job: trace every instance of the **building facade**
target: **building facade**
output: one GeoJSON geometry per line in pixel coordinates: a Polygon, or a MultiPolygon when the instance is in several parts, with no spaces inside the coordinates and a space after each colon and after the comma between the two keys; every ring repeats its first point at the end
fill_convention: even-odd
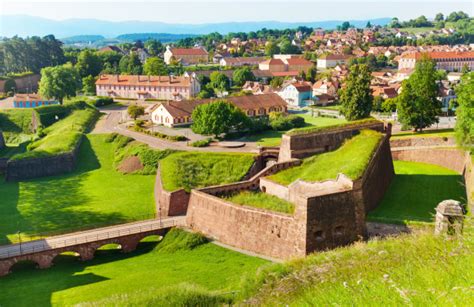
{"type": "Polygon", "coordinates": [[[328,54],[328,55],[318,58],[317,63],[317,68],[327,69],[330,68],[336,67],[337,65],[346,64],[351,57],[347,55],[339,54],[328,54]]]}
{"type": "Polygon", "coordinates": [[[289,106],[296,107],[303,107],[307,105],[309,100],[312,98],[312,88],[310,83],[302,82],[296,82],[285,85],[277,94],[284,99],[288,104],[289,106]]]}
{"type": "Polygon", "coordinates": [[[419,52],[409,53],[401,56],[398,64],[398,70],[414,69],[416,64],[423,56],[425,54],[430,58],[436,62],[436,68],[441,69],[452,72],[453,71],[460,72],[464,67],[468,67],[469,70],[474,70],[474,51],[460,52],[452,51],[450,52],[429,52],[423,53],[419,52]]]}
{"type": "Polygon", "coordinates": [[[147,99],[147,98],[167,100],[178,100],[189,99],[196,96],[199,92],[201,87],[199,82],[194,74],[187,74],[178,77],[174,76],[155,76],[133,75],[101,75],[96,82],[96,91],[98,96],[104,96],[122,98],[147,99]]]}
{"type": "Polygon", "coordinates": [[[59,104],[59,102],[53,99],[48,99],[44,98],[37,94],[17,94],[14,96],[13,103],[13,107],[16,108],[33,108],[42,106],[59,104]]]}
{"type": "Polygon", "coordinates": [[[208,53],[205,49],[201,47],[195,48],[172,48],[168,45],[164,54],[164,59],[165,63],[169,65],[173,60],[180,62],[184,65],[190,65],[204,63],[208,63],[208,53]]]}

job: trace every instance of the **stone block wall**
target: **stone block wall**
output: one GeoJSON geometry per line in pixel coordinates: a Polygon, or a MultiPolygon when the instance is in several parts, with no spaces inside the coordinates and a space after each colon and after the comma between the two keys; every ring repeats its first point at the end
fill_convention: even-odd
{"type": "Polygon", "coordinates": [[[391,139],[390,142],[392,148],[401,147],[411,147],[432,146],[456,146],[456,142],[454,138],[450,137],[442,138],[444,137],[413,137],[411,138],[391,139]]]}
{"type": "MultiPolygon", "coordinates": [[[[14,78],[16,86],[16,91],[19,92],[36,92],[38,89],[38,84],[41,78],[40,74],[32,74],[34,75],[29,75],[27,76],[14,78]]],[[[5,91],[4,87],[5,87],[6,80],[0,80],[0,92],[4,92],[5,91]]]]}
{"type": "Polygon", "coordinates": [[[234,204],[212,195],[196,190],[192,190],[186,221],[189,227],[223,243],[278,259],[288,259],[295,256],[302,256],[306,255],[305,240],[305,224],[293,216],[234,204]]]}
{"type": "Polygon", "coordinates": [[[77,160],[77,156],[82,140],[80,140],[73,151],[52,156],[14,160],[8,160],[6,167],[6,181],[17,181],[41,177],[57,175],[73,171],[75,168],[77,160]]]}
{"type": "Polygon", "coordinates": [[[382,132],[387,132],[387,130],[391,130],[391,126],[386,127],[385,129],[383,122],[363,124],[356,127],[343,127],[333,130],[310,133],[306,134],[294,135],[283,134],[279,156],[279,161],[285,161],[294,158],[301,159],[315,154],[334,150],[341,146],[344,141],[356,134],[361,130],[366,129],[370,129],[382,132]]]}
{"type": "Polygon", "coordinates": [[[451,169],[457,172],[462,174],[465,167],[465,153],[461,150],[454,148],[419,148],[401,149],[393,148],[392,151],[392,156],[394,160],[410,161],[415,162],[420,162],[438,165],[444,167],[451,169]]]}
{"type": "Polygon", "coordinates": [[[190,193],[186,192],[183,188],[175,191],[167,191],[163,188],[163,184],[161,178],[160,167],[158,167],[156,177],[154,190],[155,198],[156,212],[163,217],[170,216],[184,215],[187,211],[190,195],[190,193]]]}

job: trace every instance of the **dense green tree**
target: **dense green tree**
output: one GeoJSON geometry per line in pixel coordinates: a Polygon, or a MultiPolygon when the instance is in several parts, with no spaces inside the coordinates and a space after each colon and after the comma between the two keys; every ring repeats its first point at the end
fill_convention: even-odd
{"type": "Polygon", "coordinates": [[[96,95],[96,88],[95,84],[96,78],[93,77],[95,76],[90,75],[89,76],[82,78],[82,92],[86,95],[96,95]]]}
{"type": "Polygon", "coordinates": [[[76,95],[76,91],[80,83],[79,75],[75,68],[70,64],[63,64],[65,65],[42,68],[41,73],[41,78],[39,84],[39,93],[44,97],[50,99],[57,99],[61,104],[65,98],[73,97],[76,95]]]}
{"type": "Polygon", "coordinates": [[[464,146],[468,146],[472,149],[474,145],[474,72],[470,72],[462,77],[461,83],[459,85],[456,89],[457,100],[458,104],[456,111],[457,120],[455,129],[457,138],[459,145],[464,146]]]}
{"type": "Polygon", "coordinates": [[[92,76],[98,76],[102,69],[102,62],[100,58],[96,53],[89,49],[84,49],[86,50],[81,51],[78,57],[77,64],[75,65],[76,69],[81,77],[92,76]]]}
{"type": "Polygon", "coordinates": [[[442,13],[438,13],[438,15],[437,13],[434,20],[437,22],[445,21],[444,20],[444,15],[442,13]]]}
{"type": "Polygon", "coordinates": [[[284,80],[282,79],[284,78],[278,77],[273,77],[270,82],[269,84],[272,89],[276,89],[282,86],[284,80]]]}
{"type": "Polygon", "coordinates": [[[123,56],[124,55],[115,51],[105,51],[107,52],[102,52],[98,53],[98,55],[101,60],[102,64],[104,68],[102,69],[113,69],[118,70],[119,63],[123,56]]]}
{"type": "Polygon", "coordinates": [[[238,86],[242,86],[246,81],[254,81],[255,77],[250,68],[250,67],[247,66],[236,69],[233,73],[233,80],[234,84],[238,86]]]}
{"type": "Polygon", "coordinates": [[[143,66],[143,72],[145,75],[149,75],[162,76],[168,75],[168,70],[165,63],[161,58],[157,57],[152,57],[148,58],[143,66]]]}
{"type": "Polygon", "coordinates": [[[280,49],[276,43],[271,41],[267,43],[265,47],[265,55],[272,57],[274,54],[278,54],[280,53],[280,49]]]}
{"type": "Polygon", "coordinates": [[[120,73],[124,74],[139,75],[142,73],[142,66],[138,56],[135,52],[130,53],[132,54],[122,57],[122,58],[119,63],[119,67],[120,73]]]}
{"type": "Polygon", "coordinates": [[[192,118],[193,122],[192,127],[193,132],[206,135],[213,135],[216,137],[227,133],[233,128],[237,129],[245,127],[248,123],[248,117],[239,109],[225,100],[218,100],[214,102],[200,105],[195,108],[192,114],[192,118]]]}
{"type": "Polygon", "coordinates": [[[123,56],[119,62],[119,70],[121,74],[129,74],[129,66],[130,60],[129,56],[125,55],[127,56],[123,56]]]}
{"type": "Polygon", "coordinates": [[[371,77],[372,79],[371,73],[367,65],[363,64],[358,64],[351,66],[350,71],[346,80],[345,87],[341,92],[340,100],[341,102],[341,113],[345,116],[347,120],[355,120],[368,117],[372,109],[373,101],[373,96],[370,87],[371,77]]]}
{"type": "Polygon", "coordinates": [[[454,12],[450,13],[446,19],[446,21],[451,22],[455,22],[462,19],[469,19],[469,15],[461,11],[457,12],[454,12]]]}
{"type": "Polygon", "coordinates": [[[144,45],[150,55],[154,56],[158,56],[161,53],[165,51],[165,48],[163,44],[158,40],[154,39],[149,39],[151,40],[147,40],[144,45]]]}
{"type": "Polygon", "coordinates": [[[306,81],[315,82],[317,75],[317,69],[314,65],[308,69],[306,73],[306,81]]]}
{"type": "Polygon", "coordinates": [[[210,74],[210,82],[208,83],[208,87],[217,93],[221,93],[227,91],[229,88],[229,78],[224,74],[220,72],[216,71],[215,71],[210,74]]]}
{"type": "Polygon", "coordinates": [[[135,105],[129,105],[127,109],[127,112],[131,118],[132,117],[135,120],[140,116],[144,115],[144,108],[143,106],[135,105]]]}
{"type": "Polygon", "coordinates": [[[292,42],[287,38],[285,38],[280,44],[280,53],[285,54],[296,54],[300,53],[300,51],[298,47],[294,45],[292,45],[292,42]]]}
{"type": "Polygon", "coordinates": [[[398,99],[398,103],[397,108],[399,120],[403,125],[412,127],[417,131],[422,131],[423,128],[430,126],[438,121],[438,116],[441,111],[441,102],[437,99],[438,87],[436,80],[436,70],[434,61],[424,55],[421,60],[416,63],[415,70],[408,80],[405,80],[402,85],[402,91],[398,99]]]}
{"type": "Polygon", "coordinates": [[[366,25],[366,28],[372,28],[372,25],[370,21],[368,21],[366,25]]]}
{"type": "Polygon", "coordinates": [[[207,99],[213,97],[213,93],[205,88],[204,88],[198,93],[197,98],[200,99],[207,99]]]}

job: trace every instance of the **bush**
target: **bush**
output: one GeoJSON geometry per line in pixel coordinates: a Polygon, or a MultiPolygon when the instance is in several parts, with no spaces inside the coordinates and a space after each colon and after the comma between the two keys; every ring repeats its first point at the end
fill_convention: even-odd
{"type": "Polygon", "coordinates": [[[16,89],[16,83],[14,79],[9,79],[5,81],[4,88],[3,92],[14,92],[16,89]]]}
{"type": "Polygon", "coordinates": [[[185,141],[189,140],[184,136],[180,135],[169,135],[158,132],[153,132],[136,125],[133,128],[134,131],[142,133],[171,141],[185,141]]]}
{"type": "Polygon", "coordinates": [[[270,125],[273,130],[281,131],[290,130],[288,129],[303,127],[305,124],[304,118],[301,117],[296,115],[286,115],[280,112],[274,112],[270,113],[270,125]]]}
{"type": "Polygon", "coordinates": [[[94,101],[93,105],[97,107],[109,105],[113,103],[115,103],[114,102],[113,98],[107,97],[99,97],[94,101]]]}
{"type": "Polygon", "coordinates": [[[134,122],[135,126],[143,128],[142,127],[144,126],[145,122],[145,120],[136,119],[134,122]]]}
{"type": "Polygon", "coordinates": [[[208,139],[200,140],[190,143],[192,144],[189,144],[193,147],[205,147],[209,146],[209,145],[212,141],[212,139],[210,138],[206,138],[208,139]]]}

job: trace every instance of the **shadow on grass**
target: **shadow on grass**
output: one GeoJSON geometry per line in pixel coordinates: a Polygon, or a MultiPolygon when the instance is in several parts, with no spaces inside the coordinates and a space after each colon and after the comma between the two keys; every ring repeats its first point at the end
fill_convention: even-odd
{"type": "Polygon", "coordinates": [[[119,223],[127,221],[120,213],[100,213],[78,207],[90,201],[90,197],[84,193],[82,189],[84,180],[89,176],[88,172],[100,168],[100,163],[92,148],[89,139],[84,138],[80,151],[76,170],[65,175],[46,177],[20,182],[6,182],[0,183],[0,194],[3,198],[0,207],[1,211],[0,220],[0,244],[9,244],[11,239],[16,240],[15,232],[21,231],[25,239],[40,234],[52,234],[87,228],[103,226],[112,223],[119,223]]]}
{"type": "Polygon", "coordinates": [[[0,306],[51,306],[53,293],[72,288],[109,280],[109,278],[91,273],[84,273],[90,267],[130,258],[142,255],[151,252],[159,242],[155,241],[140,242],[137,248],[134,252],[124,254],[119,249],[102,250],[96,251],[94,259],[85,262],[79,261],[79,257],[69,254],[62,254],[57,256],[54,260],[54,266],[48,269],[42,270],[36,269],[34,264],[28,263],[22,263],[15,265],[11,274],[0,279],[0,288],[5,290],[0,292],[0,306]],[[28,296],[22,294],[27,288],[29,292],[28,296]]]}
{"type": "Polygon", "coordinates": [[[435,207],[442,201],[448,199],[458,200],[462,203],[466,203],[466,195],[462,176],[458,175],[435,175],[413,174],[398,174],[394,178],[388,190],[379,206],[368,214],[369,220],[382,222],[402,224],[424,222],[434,222],[435,207]]]}

